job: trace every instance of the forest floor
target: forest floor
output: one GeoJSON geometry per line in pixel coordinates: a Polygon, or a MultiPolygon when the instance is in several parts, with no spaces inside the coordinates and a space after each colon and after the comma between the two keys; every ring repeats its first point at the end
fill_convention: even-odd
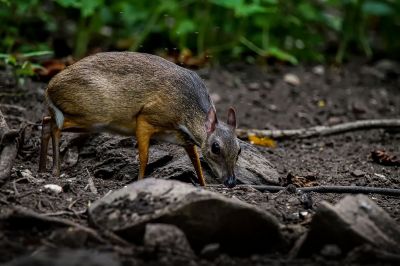
{"type": "MultiPolygon", "coordinates": [[[[339,68],[326,66],[300,66],[294,67],[282,66],[266,67],[241,64],[201,69],[197,72],[206,82],[221,119],[225,120],[229,106],[235,107],[240,128],[277,129],[293,129],[321,125],[330,125],[364,119],[398,118],[400,113],[400,69],[395,63],[385,60],[368,65],[360,60],[339,68]],[[289,81],[284,78],[288,73],[299,78],[289,81]]],[[[9,127],[17,130],[23,122],[25,127],[23,140],[9,180],[0,189],[0,217],[8,216],[12,203],[40,212],[71,220],[87,226],[87,205],[109,192],[120,188],[136,179],[138,168],[135,149],[117,137],[106,138],[96,135],[78,143],[75,153],[67,154],[74,134],[65,134],[61,146],[64,157],[61,178],[55,178],[50,173],[43,175],[37,174],[40,144],[40,121],[45,111],[43,95],[47,84],[28,80],[23,86],[17,87],[12,77],[5,72],[0,72],[0,109],[6,117],[9,127]],[[93,179],[97,194],[88,188],[88,178],[96,167],[106,160],[112,159],[115,154],[124,154],[130,164],[111,178],[103,178],[95,175],[93,179]],[[50,193],[43,188],[43,184],[59,184],[64,191],[58,194],[50,193]]],[[[275,148],[261,147],[257,148],[276,168],[284,185],[288,174],[303,177],[317,185],[349,185],[396,188],[400,188],[400,167],[380,165],[371,159],[371,151],[383,150],[390,154],[400,156],[400,133],[381,129],[374,129],[306,139],[278,140],[275,148]]],[[[296,197],[288,193],[282,193],[278,196],[273,193],[244,190],[240,188],[230,189],[212,187],[208,188],[229,197],[235,197],[273,213],[283,225],[290,226],[300,225],[307,228],[307,219],[298,213],[307,212],[312,215],[323,200],[336,204],[345,194],[325,194],[311,193],[312,203],[311,209],[298,201],[296,197]]],[[[65,243],[57,242],[57,231],[60,226],[53,225],[44,227],[36,224],[21,224],[2,222],[0,226],[0,262],[5,263],[22,255],[34,253],[47,248],[65,248],[65,243]]],[[[242,258],[221,254],[210,261],[200,257],[191,263],[205,265],[240,265],[273,263],[289,265],[308,264],[334,264],[343,259],[316,254],[311,257],[286,261],[287,254],[257,255],[242,258]]],[[[141,265],[147,263],[170,265],[172,260],[162,260],[140,256],[127,256],[94,241],[88,241],[78,247],[100,252],[105,251],[110,252],[126,265],[141,265]]],[[[368,196],[400,224],[400,198],[373,194],[368,196]]]]}

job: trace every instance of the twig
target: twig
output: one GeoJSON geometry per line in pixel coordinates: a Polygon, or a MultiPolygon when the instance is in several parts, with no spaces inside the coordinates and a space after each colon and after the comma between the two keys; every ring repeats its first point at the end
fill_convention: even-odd
{"type": "Polygon", "coordinates": [[[69,211],[61,211],[50,213],[46,213],[42,215],[48,216],[52,216],[55,217],[53,216],[67,215],[71,215],[80,216],[78,215],[82,214],[86,212],[86,210],[78,211],[67,210],[69,211]]]}
{"type": "MultiPolygon", "coordinates": [[[[43,214],[38,213],[34,211],[18,205],[12,207],[15,214],[23,217],[36,219],[36,220],[68,226],[70,226],[83,231],[87,233],[92,237],[101,243],[106,244],[108,243],[96,230],[69,220],[58,217],[54,217],[43,214]]],[[[114,233],[109,231],[103,231],[103,235],[114,243],[120,245],[129,247],[133,245],[120,237],[114,233]]]]}
{"type": "MultiPolygon", "coordinates": [[[[349,186],[316,186],[312,187],[306,187],[296,188],[297,191],[305,192],[328,193],[342,193],[359,194],[357,193],[364,194],[378,194],[390,196],[400,196],[400,189],[387,188],[377,187],[371,187],[349,186]]],[[[277,192],[286,189],[286,187],[280,186],[256,185],[251,185],[249,186],[262,192],[268,191],[271,192],[277,192]]]]}
{"type": "Polygon", "coordinates": [[[313,137],[330,135],[343,133],[351,131],[370,129],[377,129],[400,128],[400,119],[384,119],[380,120],[363,120],[339,124],[331,126],[319,126],[307,128],[298,129],[282,130],[270,130],[248,129],[236,129],[237,137],[245,139],[249,137],[249,135],[255,135],[259,137],[268,137],[276,139],[289,138],[308,138],[313,137]]]}
{"type": "Polygon", "coordinates": [[[37,213],[29,209],[25,208],[21,206],[13,206],[12,208],[15,213],[23,217],[36,219],[37,220],[47,222],[68,226],[74,227],[87,233],[93,237],[95,239],[102,243],[106,243],[106,242],[95,230],[80,224],[74,222],[69,220],[64,219],[57,217],[50,217],[43,214],[37,213]]]}

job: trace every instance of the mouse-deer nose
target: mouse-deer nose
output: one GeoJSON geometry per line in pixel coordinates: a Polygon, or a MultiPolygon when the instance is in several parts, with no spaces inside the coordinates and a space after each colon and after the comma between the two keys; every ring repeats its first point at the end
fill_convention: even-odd
{"type": "Polygon", "coordinates": [[[230,176],[224,181],[224,185],[229,188],[232,188],[236,186],[236,177],[234,176],[230,176]]]}

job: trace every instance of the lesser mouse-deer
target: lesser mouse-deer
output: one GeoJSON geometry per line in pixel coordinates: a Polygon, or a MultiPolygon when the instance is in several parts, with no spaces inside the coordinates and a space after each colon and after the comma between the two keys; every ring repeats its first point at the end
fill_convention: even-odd
{"type": "Polygon", "coordinates": [[[184,147],[194,166],[200,185],[204,186],[205,182],[196,146],[200,147],[204,158],[216,176],[224,180],[225,186],[232,187],[236,184],[234,169],[240,150],[240,146],[235,134],[236,122],[235,110],[229,109],[227,123],[218,121],[214,105],[201,78],[194,72],[154,55],[130,52],[107,52],[96,54],[85,58],[66,68],[51,80],[46,91],[46,100],[51,116],[43,118],[39,172],[45,171],[48,145],[50,138],[52,139],[53,153],[53,174],[60,176],[60,165],[59,144],[62,131],[81,132],[101,132],[105,131],[127,135],[135,135],[137,139],[140,165],[139,180],[144,177],[148,159],[150,139],[156,139],[180,145],[184,147]]]}

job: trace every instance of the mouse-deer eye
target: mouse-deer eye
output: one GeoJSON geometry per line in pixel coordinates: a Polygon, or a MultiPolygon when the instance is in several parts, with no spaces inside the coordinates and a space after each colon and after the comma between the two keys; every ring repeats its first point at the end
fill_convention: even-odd
{"type": "Polygon", "coordinates": [[[220,146],[218,142],[213,142],[215,143],[212,143],[211,149],[212,153],[217,154],[217,155],[220,154],[220,146]]]}

